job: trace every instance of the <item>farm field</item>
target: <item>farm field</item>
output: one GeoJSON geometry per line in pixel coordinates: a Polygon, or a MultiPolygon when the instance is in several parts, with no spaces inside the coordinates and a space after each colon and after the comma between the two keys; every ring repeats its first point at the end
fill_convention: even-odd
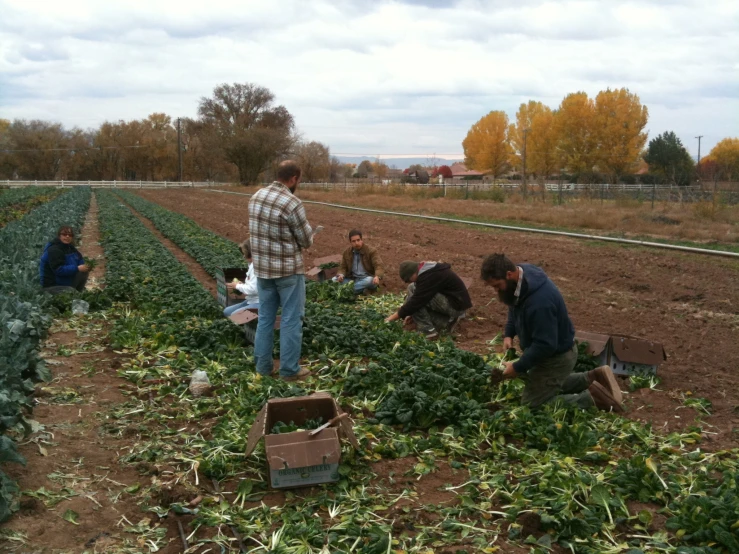
{"type": "Polygon", "coordinates": [[[563,206],[556,205],[556,196],[549,192],[544,203],[537,193],[525,204],[518,195],[501,196],[499,200],[505,198],[505,202],[494,202],[495,195],[487,191],[472,192],[469,199],[463,199],[463,190],[448,190],[449,198],[440,197],[441,187],[429,190],[404,189],[398,186],[389,188],[399,193],[387,195],[376,192],[376,188],[367,185],[347,192],[337,189],[332,190],[310,189],[299,192],[302,198],[314,201],[354,205],[371,208],[500,223],[616,236],[708,244],[716,243],[724,249],[739,251],[739,206],[707,202],[686,203],[670,202],[657,202],[652,209],[649,196],[640,201],[627,197],[606,201],[584,198],[567,200],[563,206]]]}
{"type": "Polygon", "coordinates": [[[304,341],[304,361],[315,375],[297,386],[257,376],[240,330],[222,318],[212,293],[215,267],[240,263],[236,242],[246,237],[248,198],[203,191],[173,190],[128,192],[96,191],[85,226],[82,250],[100,260],[95,277],[105,283],[104,291],[90,293],[91,314],[57,317],[42,351],[54,379],[37,387],[34,433],[16,438],[27,466],[3,466],[23,492],[20,509],[0,530],[0,547],[12,552],[425,552],[670,552],[711,554],[736,551],[739,503],[736,495],[739,381],[736,374],[739,264],[728,260],[430,223],[307,205],[309,221],[325,227],[305,260],[342,252],[349,228],[362,228],[367,242],[379,248],[389,270],[386,295],[343,303],[343,288],[311,285],[304,341]],[[640,335],[663,342],[670,358],[660,369],[661,382],[623,382],[628,410],[625,417],[548,408],[536,414],[518,405],[520,383],[489,384],[486,364],[499,360],[489,342],[502,328],[506,313],[478,281],[471,290],[475,305],[455,342],[432,343],[381,321],[400,301],[402,286],[395,269],[403,259],[448,260],[461,275],[477,279],[481,257],[495,251],[542,266],[562,290],[578,329],[640,335]],[[268,398],[300,395],[317,390],[331,392],[352,415],[361,450],[344,449],[338,484],[277,493],[266,488],[264,450],[244,459],[245,436],[259,408],[268,398]],[[195,398],[186,389],[193,369],[206,369],[214,387],[213,395],[195,398]]]}

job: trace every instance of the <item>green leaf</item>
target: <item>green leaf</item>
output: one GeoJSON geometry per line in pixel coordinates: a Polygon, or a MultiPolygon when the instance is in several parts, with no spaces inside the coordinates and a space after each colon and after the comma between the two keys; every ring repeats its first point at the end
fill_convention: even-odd
{"type": "Polygon", "coordinates": [[[65,520],[75,525],[79,525],[78,521],[79,515],[79,514],[74,511],[70,509],[67,509],[64,513],[62,517],[65,520]]]}

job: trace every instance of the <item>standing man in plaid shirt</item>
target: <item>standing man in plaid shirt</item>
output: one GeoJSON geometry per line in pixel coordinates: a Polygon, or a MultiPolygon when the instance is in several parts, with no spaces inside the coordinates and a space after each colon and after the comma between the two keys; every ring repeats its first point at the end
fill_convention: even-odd
{"type": "Polygon", "coordinates": [[[310,371],[299,367],[302,341],[302,321],[305,304],[305,286],[304,267],[301,250],[312,246],[314,233],[308,221],[302,202],[293,194],[300,183],[301,170],[296,162],[288,160],[280,163],[276,174],[277,180],[270,185],[258,191],[249,201],[249,229],[260,304],[254,351],[257,372],[263,375],[271,375],[273,368],[274,326],[278,309],[282,307],[280,334],[280,376],[285,380],[291,381],[306,377],[310,371]]]}

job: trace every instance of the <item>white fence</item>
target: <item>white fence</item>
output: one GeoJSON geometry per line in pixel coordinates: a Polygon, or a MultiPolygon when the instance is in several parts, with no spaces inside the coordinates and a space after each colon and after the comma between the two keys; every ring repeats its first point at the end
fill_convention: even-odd
{"type": "Polygon", "coordinates": [[[6,187],[15,188],[33,186],[70,187],[81,186],[89,186],[95,188],[202,188],[222,186],[227,185],[232,183],[202,182],[188,182],[166,181],[159,182],[145,181],[35,181],[5,180],[0,182],[0,187],[6,187]]]}

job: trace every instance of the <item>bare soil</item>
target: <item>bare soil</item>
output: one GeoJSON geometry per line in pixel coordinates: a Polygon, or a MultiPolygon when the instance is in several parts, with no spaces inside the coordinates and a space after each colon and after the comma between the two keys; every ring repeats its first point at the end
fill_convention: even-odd
{"type": "MultiPolygon", "coordinates": [[[[739,358],[739,265],[735,261],[698,255],[605,244],[560,237],[542,237],[523,233],[481,229],[468,226],[421,222],[400,217],[353,212],[306,204],[310,223],[326,227],[312,248],[305,252],[306,261],[342,252],[348,245],[347,232],[356,227],[363,231],[366,242],[379,249],[389,274],[385,282],[388,291],[400,292],[404,287],[396,272],[401,260],[440,260],[451,263],[458,274],[475,279],[471,292],[474,306],[461,328],[457,342],[460,347],[483,353],[488,347],[485,343],[502,330],[507,310],[493,299],[494,294],[478,280],[481,258],[493,252],[504,252],[516,262],[530,262],[543,268],[563,293],[576,329],[639,336],[663,342],[669,358],[658,370],[662,383],[654,390],[627,395],[628,417],[651,422],[659,431],[685,430],[693,424],[699,413],[683,404],[686,397],[703,397],[712,401],[711,416],[701,416],[712,428],[705,438],[704,449],[736,448],[739,435],[739,378],[734,361],[739,358]]],[[[200,225],[236,242],[244,239],[248,231],[248,197],[188,189],[161,191],[140,191],[141,196],[194,219],[200,225]]]]}
{"type": "MultiPolygon", "coordinates": [[[[366,185],[349,191],[312,189],[300,191],[300,197],[310,200],[354,205],[371,208],[418,213],[428,215],[443,215],[474,219],[482,218],[513,223],[522,223],[602,233],[614,233],[626,236],[644,236],[673,240],[687,240],[699,242],[739,243],[739,207],[708,202],[686,203],[673,202],[657,203],[653,209],[649,200],[641,202],[626,197],[615,200],[602,201],[598,199],[580,198],[568,201],[563,205],[555,205],[549,195],[544,202],[539,194],[533,194],[526,203],[517,195],[505,195],[505,202],[495,202],[482,192],[478,198],[463,199],[464,191],[460,189],[448,192],[451,197],[438,197],[443,187],[429,189],[390,187],[391,195],[381,193],[383,188],[366,185]]],[[[227,190],[237,190],[230,186],[227,190]]]]}

